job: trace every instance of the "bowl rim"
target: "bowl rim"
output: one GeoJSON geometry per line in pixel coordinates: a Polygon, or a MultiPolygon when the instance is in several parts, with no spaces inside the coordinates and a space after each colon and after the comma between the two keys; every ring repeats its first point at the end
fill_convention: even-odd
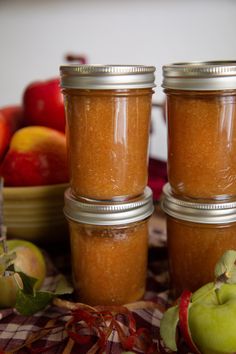
{"type": "Polygon", "coordinates": [[[68,188],[69,184],[69,182],[65,183],[55,184],[50,185],[34,186],[12,187],[4,187],[3,190],[3,198],[10,199],[15,199],[18,197],[30,199],[34,199],[38,197],[43,198],[41,197],[48,196],[50,193],[50,197],[54,195],[61,195],[64,190],[68,188]]]}

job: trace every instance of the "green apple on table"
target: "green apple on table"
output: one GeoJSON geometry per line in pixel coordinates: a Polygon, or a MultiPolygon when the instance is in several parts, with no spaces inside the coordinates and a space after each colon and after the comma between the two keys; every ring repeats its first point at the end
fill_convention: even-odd
{"type": "Polygon", "coordinates": [[[236,352],[236,267],[235,263],[236,259],[236,251],[230,250],[225,253],[217,264],[215,270],[216,281],[205,285],[192,294],[189,290],[184,291],[179,300],[179,304],[170,308],[165,312],[161,321],[160,330],[161,336],[166,346],[175,352],[177,350],[176,337],[176,330],[178,325],[185,341],[192,353],[213,354],[228,354],[236,352]]]}
{"type": "Polygon", "coordinates": [[[20,277],[21,272],[35,279],[34,290],[40,289],[46,275],[46,265],[43,254],[39,248],[34,244],[28,241],[20,240],[10,240],[6,242],[8,251],[6,255],[3,251],[3,245],[0,246],[0,259],[1,263],[0,276],[0,308],[14,307],[18,290],[23,287],[21,276],[20,277]],[[7,271],[8,266],[13,263],[15,271],[7,271]]]}

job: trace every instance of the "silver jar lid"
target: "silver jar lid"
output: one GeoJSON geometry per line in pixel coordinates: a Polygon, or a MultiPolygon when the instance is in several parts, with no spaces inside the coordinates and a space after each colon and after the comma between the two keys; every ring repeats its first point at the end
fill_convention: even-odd
{"type": "Polygon", "coordinates": [[[171,188],[168,182],[163,189],[163,198],[161,202],[161,208],[166,214],[178,219],[197,223],[208,224],[223,224],[236,221],[236,202],[207,203],[193,202],[175,198],[171,192],[171,188]]]}
{"type": "Polygon", "coordinates": [[[191,62],[175,63],[163,66],[163,82],[162,87],[169,89],[188,90],[204,91],[221,90],[227,90],[236,89],[236,61],[208,61],[206,62],[191,62]]]}
{"type": "Polygon", "coordinates": [[[89,199],[79,200],[74,197],[69,188],[65,192],[65,198],[64,215],[70,220],[84,224],[99,225],[123,225],[128,224],[146,219],[153,213],[154,209],[151,189],[147,186],[144,192],[141,196],[131,200],[123,202],[112,202],[96,201],[89,199]]]}
{"type": "Polygon", "coordinates": [[[91,89],[126,89],[149,88],[155,87],[154,80],[155,82],[155,75],[154,77],[155,68],[154,66],[132,65],[94,65],[78,64],[76,65],[64,65],[60,67],[61,85],[62,88],[91,89]]]}

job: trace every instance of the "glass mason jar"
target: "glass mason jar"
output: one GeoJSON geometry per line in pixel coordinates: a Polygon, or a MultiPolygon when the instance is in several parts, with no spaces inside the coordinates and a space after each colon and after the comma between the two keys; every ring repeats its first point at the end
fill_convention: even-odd
{"type": "Polygon", "coordinates": [[[167,100],[168,146],[168,179],[175,195],[185,198],[200,199],[208,201],[213,200],[229,200],[236,197],[236,62],[227,61],[223,62],[196,62],[171,64],[163,67],[163,85],[167,100]]]}
{"type": "Polygon", "coordinates": [[[171,288],[174,297],[178,297],[185,288],[194,291],[203,285],[214,280],[214,270],[216,263],[227,249],[236,249],[236,202],[219,203],[199,203],[186,201],[175,198],[171,192],[170,185],[166,184],[163,189],[163,193],[162,208],[167,215],[167,239],[171,288]]]}
{"type": "Polygon", "coordinates": [[[154,80],[154,74],[155,68],[151,66],[73,65],[60,67],[61,77],[61,85],[64,96],[66,117],[66,130],[68,145],[70,180],[72,191],[75,196],[102,200],[106,200],[130,198],[142,194],[147,183],[149,132],[150,128],[151,108],[154,80]]]}
{"type": "Polygon", "coordinates": [[[128,202],[114,203],[97,202],[93,200],[83,200],[75,199],[69,188],[65,193],[65,205],[64,212],[69,224],[71,248],[73,282],[79,301],[92,305],[119,305],[135,301],[141,299],[144,294],[145,290],[147,267],[148,241],[148,219],[153,212],[152,194],[151,189],[147,187],[141,197],[132,200],[128,202]]]}

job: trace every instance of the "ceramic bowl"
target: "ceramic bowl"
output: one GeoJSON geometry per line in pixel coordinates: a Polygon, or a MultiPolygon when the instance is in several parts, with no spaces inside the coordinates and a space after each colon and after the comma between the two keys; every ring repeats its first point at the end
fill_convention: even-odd
{"type": "Polygon", "coordinates": [[[46,243],[59,242],[68,237],[68,228],[66,220],[63,213],[64,201],[64,192],[67,187],[68,189],[68,184],[59,184],[55,185],[30,187],[3,187],[3,222],[7,227],[7,234],[9,238],[18,238],[27,240],[33,242],[45,244],[46,243]]]}

